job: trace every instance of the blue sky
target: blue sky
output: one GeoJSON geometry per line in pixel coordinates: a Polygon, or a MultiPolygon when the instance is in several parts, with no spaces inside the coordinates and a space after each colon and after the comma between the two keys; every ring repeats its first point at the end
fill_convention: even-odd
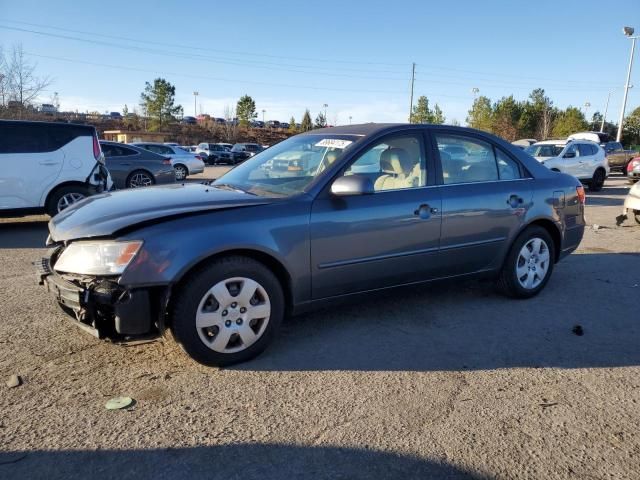
{"type": "MultiPolygon", "coordinates": [[[[194,113],[193,91],[199,91],[197,111],[219,116],[245,92],[256,100],[258,111],[266,110],[265,118],[286,121],[293,115],[298,121],[307,107],[313,116],[327,105],[329,123],[338,124],[377,121],[406,121],[408,111],[411,62],[416,62],[415,96],[424,95],[441,106],[448,120],[464,121],[473,98],[472,87],[494,100],[507,94],[523,100],[533,88],[543,87],[558,107],[590,105],[587,114],[604,109],[608,91],[612,91],[608,119],[618,118],[631,42],[622,35],[622,25],[632,25],[640,32],[640,5],[637,0],[591,1],[474,1],[438,2],[398,0],[391,1],[209,1],[183,0],[179,2],[138,0],[98,2],[14,0],[0,0],[0,44],[6,49],[20,42],[40,72],[56,80],[42,98],[45,102],[55,90],[64,109],[120,111],[123,105],[136,106],[145,82],[160,75],[176,85],[176,99],[190,116],[194,113]]],[[[627,111],[640,104],[640,64],[636,50],[636,63],[627,111]]]]}

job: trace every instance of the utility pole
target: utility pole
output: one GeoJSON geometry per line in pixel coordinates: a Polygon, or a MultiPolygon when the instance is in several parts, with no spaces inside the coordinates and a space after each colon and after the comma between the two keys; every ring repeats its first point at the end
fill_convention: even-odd
{"type": "Polygon", "coordinates": [[[199,94],[198,90],[193,92],[194,98],[194,117],[198,116],[197,115],[197,97],[199,94]]]}
{"type": "Polygon", "coordinates": [[[412,64],[412,74],[411,83],[410,98],[410,102],[409,116],[408,118],[410,124],[412,119],[413,99],[414,93],[415,71],[415,67],[416,65],[414,61],[412,64]]]}
{"type": "Polygon", "coordinates": [[[630,27],[624,27],[623,31],[625,35],[632,40],[632,44],[626,80],[624,91],[622,107],[620,113],[618,128],[616,139],[617,142],[620,142],[623,128],[624,117],[628,95],[628,91],[630,87],[630,80],[633,63],[636,40],[638,36],[633,37],[634,29],[630,27]]]}
{"type": "Polygon", "coordinates": [[[609,91],[607,98],[607,100],[603,117],[601,123],[600,131],[601,133],[604,131],[604,127],[608,110],[609,103],[611,94],[611,91],[609,91]]]}

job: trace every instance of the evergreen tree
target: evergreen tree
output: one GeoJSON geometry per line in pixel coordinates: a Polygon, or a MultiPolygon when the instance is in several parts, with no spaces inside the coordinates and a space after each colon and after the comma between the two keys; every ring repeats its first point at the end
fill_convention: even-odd
{"type": "Polygon", "coordinates": [[[240,98],[237,103],[236,112],[237,117],[241,125],[248,126],[257,116],[255,101],[250,96],[246,94],[240,98]]]}
{"type": "Polygon", "coordinates": [[[174,104],[175,100],[175,86],[161,78],[156,78],[152,84],[146,81],[145,90],[141,95],[140,104],[146,114],[151,120],[150,130],[156,130],[160,129],[175,119],[176,116],[181,116],[183,112],[182,106],[174,104]]]}
{"type": "Polygon", "coordinates": [[[292,116],[290,119],[289,124],[289,133],[295,134],[297,131],[297,126],[295,120],[296,119],[292,116]]]}
{"type": "Polygon", "coordinates": [[[308,109],[306,109],[301,122],[300,128],[301,132],[306,132],[312,129],[313,128],[312,121],[310,115],[310,113],[308,109]]]}
{"type": "Polygon", "coordinates": [[[323,128],[327,126],[327,122],[323,112],[319,112],[315,120],[314,128],[323,128]]]}
{"type": "Polygon", "coordinates": [[[493,111],[490,99],[485,96],[481,96],[474,100],[472,107],[468,112],[467,123],[470,127],[489,132],[491,132],[493,128],[493,111]]]}
{"type": "Polygon", "coordinates": [[[553,131],[553,136],[560,138],[565,138],[574,133],[586,130],[588,126],[586,119],[580,109],[573,107],[568,107],[566,110],[560,113],[554,123],[552,133],[553,131]]]}
{"type": "Polygon", "coordinates": [[[416,105],[413,107],[410,119],[410,123],[431,123],[433,117],[433,113],[429,106],[429,99],[425,96],[420,96],[417,100],[416,105]]]}

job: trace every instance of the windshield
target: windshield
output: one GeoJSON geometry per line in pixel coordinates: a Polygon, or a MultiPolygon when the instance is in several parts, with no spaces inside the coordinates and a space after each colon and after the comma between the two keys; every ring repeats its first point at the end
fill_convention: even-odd
{"type": "Polygon", "coordinates": [[[532,156],[537,157],[556,157],[561,153],[565,146],[561,144],[555,145],[550,144],[540,145],[535,145],[535,144],[526,148],[525,151],[532,156]]]}
{"type": "Polygon", "coordinates": [[[285,197],[305,192],[310,185],[326,171],[331,164],[341,158],[344,152],[354,144],[360,137],[351,135],[299,135],[288,139],[256,155],[233,169],[212,184],[221,188],[234,188],[258,195],[285,197]]]}

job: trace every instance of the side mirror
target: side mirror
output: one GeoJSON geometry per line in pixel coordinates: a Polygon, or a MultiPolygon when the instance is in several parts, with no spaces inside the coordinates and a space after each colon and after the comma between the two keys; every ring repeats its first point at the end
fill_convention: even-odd
{"type": "Polygon", "coordinates": [[[374,185],[369,177],[358,175],[350,175],[346,176],[342,176],[336,179],[331,186],[331,194],[338,196],[348,196],[372,194],[374,193],[374,185]]]}
{"type": "Polygon", "coordinates": [[[563,158],[572,158],[576,157],[576,153],[574,152],[568,152],[563,155],[563,158]]]}

